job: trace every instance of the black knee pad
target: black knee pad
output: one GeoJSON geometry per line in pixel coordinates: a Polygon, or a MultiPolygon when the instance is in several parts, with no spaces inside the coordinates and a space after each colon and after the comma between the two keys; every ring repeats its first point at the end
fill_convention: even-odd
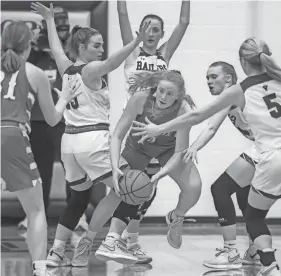
{"type": "Polygon", "coordinates": [[[113,217],[115,217],[121,220],[127,224],[128,224],[130,220],[134,219],[135,220],[139,220],[144,216],[147,211],[147,210],[153,201],[156,195],[156,190],[158,189],[155,189],[153,197],[148,201],[147,201],[140,205],[134,205],[126,204],[128,203],[122,201],[114,212],[113,217]]]}
{"type": "Polygon", "coordinates": [[[248,204],[246,209],[245,214],[246,225],[247,231],[253,241],[258,237],[262,235],[271,235],[271,234],[265,222],[265,218],[268,212],[268,210],[263,210],[257,209],[248,204]]]}
{"type": "Polygon", "coordinates": [[[73,231],[77,225],[80,219],[86,210],[90,201],[91,195],[91,188],[88,189],[84,191],[76,191],[71,189],[71,197],[69,198],[67,206],[59,222],[60,224],[73,231]]]}
{"type": "Polygon", "coordinates": [[[232,225],[236,223],[236,217],[235,208],[232,200],[231,195],[236,192],[239,187],[237,183],[225,172],[212,184],[211,188],[211,192],[213,197],[215,207],[219,217],[219,221],[221,226],[227,226],[232,225]]]}
{"type": "Polygon", "coordinates": [[[244,218],[245,218],[245,213],[247,206],[248,202],[248,198],[250,189],[250,185],[243,188],[238,189],[236,193],[237,202],[240,209],[242,213],[244,218]]]}

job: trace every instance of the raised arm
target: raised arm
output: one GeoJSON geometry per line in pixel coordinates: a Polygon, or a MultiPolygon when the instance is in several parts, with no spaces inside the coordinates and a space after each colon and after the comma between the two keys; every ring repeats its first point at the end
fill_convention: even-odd
{"type": "Polygon", "coordinates": [[[179,22],[175,28],[171,36],[168,41],[163,44],[160,48],[161,53],[162,52],[163,56],[168,64],[175,51],[178,47],[185,33],[190,21],[190,1],[183,0],[182,2],[180,16],[179,22]]]}
{"type": "Polygon", "coordinates": [[[94,61],[89,63],[84,67],[82,72],[83,76],[83,80],[85,78],[89,81],[93,79],[94,75],[94,79],[98,79],[103,76],[118,68],[123,62],[133,51],[139,44],[144,38],[145,34],[147,31],[150,24],[150,22],[147,22],[141,29],[139,35],[138,33],[137,37],[124,47],[110,56],[107,60],[103,61],[94,61]]]}
{"type": "Polygon", "coordinates": [[[31,4],[32,11],[36,13],[41,15],[43,17],[47,24],[48,34],[48,39],[51,50],[56,62],[59,71],[61,76],[63,76],[63,74],[67,68],[73,64],[66,56],[57,33],[54,18],[53,4],[50,4],[50,9],[40,3],[36,2],[31,4]]]}
{"type": "Polygon", "coordinates": [[[134,39],[128,14],[126,1],[120,0],[118,0],[117,3],[117,8],[119,20],[119,24],[121,32],[121,35],[123,43],[124,46],[131,42],[134,39]]]}
{"type": "Polygon", "coordinates": [[[141,123],[135,122],[133,129],[139,133],[135,133],[134,136],[145,136],[146,138],[160,135],[162,133],[174,131],[181,129],[183,127],[190,127],[194,125],[198,124],[220,111],[229,106],[234,105],[240,105],[243,100],[244,96],[243,91],[239,83],[227,89],[212,102],[208,105],[191,112],[191,113],[180,116],[164,124],[160,125],[151,124],[147,125],[141,123]]]}

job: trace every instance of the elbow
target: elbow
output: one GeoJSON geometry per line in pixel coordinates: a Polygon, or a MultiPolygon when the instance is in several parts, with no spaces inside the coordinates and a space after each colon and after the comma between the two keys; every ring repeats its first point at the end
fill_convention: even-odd
{"type": "Polygon", "coordinates": [[[209,126],[208,129],[209,134],[210,132],[211,137],[213,137],[216,133],[218,128],[214,126],[209,126]]]}

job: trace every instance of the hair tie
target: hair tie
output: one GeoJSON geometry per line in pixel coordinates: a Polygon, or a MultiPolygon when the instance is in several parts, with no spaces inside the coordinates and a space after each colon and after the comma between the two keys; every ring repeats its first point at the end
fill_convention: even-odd
{"type": "Polygon", "coordinates": [[[261,51],[260,53],[259,51],[258,57],[261,58],[261,54],[263,54],[265,53],[261,51]]]}

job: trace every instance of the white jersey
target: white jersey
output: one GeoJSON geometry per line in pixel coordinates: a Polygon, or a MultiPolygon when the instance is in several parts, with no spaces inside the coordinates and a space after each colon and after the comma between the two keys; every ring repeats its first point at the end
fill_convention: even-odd
{"type": "Polygon", "coordinates": [[[81,76],[81,72],[85,64],[78,66],[70,66],[64,73],[69,75],[69,79],[78,77],[81,85],[78,92],[82,92],[68,104],[64,112],[64,117],[66,125],[74,126],[78,127],[79,126],[96,125],[94,124],[104,123],[109,124],[110,104],[108,87],[104,79],[102,79],[102,86],[101,90],[95,91],[90,89],[84,84],[81,76]],[[76,74],[80,74],[77,76],[76,74]]]}
{"type": "Polygon", "coordinates": [[[157,50],[155,55],[151,55],[147,53],[141,48],[140,47],[140,52],[136,60],[131,63],[127,62],[131,59],[126,60],[124,69],[125,75],[125,81],[126,79],[125,87],[127,92],[126,97],[126,101],[128,101],[132,95],[129,90],[130,86],[134,83],[134,77],[136,73],[148,71],[166,71],[168,68],[167,64],[160,52],[161,51],[157,50]]]}
{"type": "Polygon", "coordinates": [[[272,150],[281,149],[281,82],[274,80],[266,74],[249,77],[240,84],[245,96],[245,106],[243,112],[252,131],[254,136],[256,146],[259,152],[262,153],[272,150]]]}
{"type": "Polygon", "coordinates": [[[240,132],[243,136],[252,141],[254,141],[254,136],[252,131],[240,107],[234,106],[232,106],[228,114],[229,119],[230,119],[233,124],[240,132]]]}

